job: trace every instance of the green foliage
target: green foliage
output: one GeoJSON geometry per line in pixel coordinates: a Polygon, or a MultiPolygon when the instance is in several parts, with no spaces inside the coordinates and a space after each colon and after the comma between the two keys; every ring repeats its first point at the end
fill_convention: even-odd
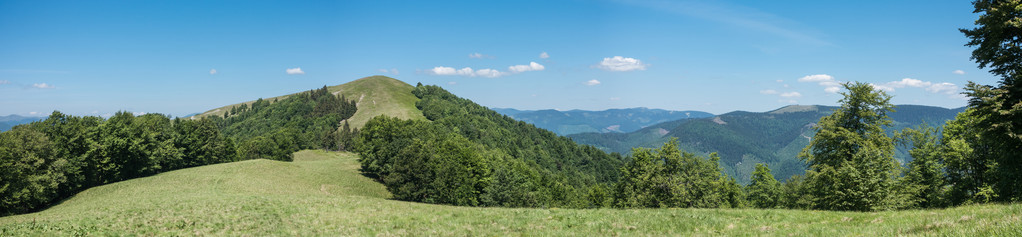
{"type": "Polygon", "coordinates": [[[399,190],[401,199],[460,205],[474,205],[524,207],[589,207],[593,205],[589,194],[593,185],[613,183],[618,177],[617,168],[621,162],[618,156],[610,155],[590,146],[580,146],[568,139],[497,113],[470,101],[453,95],[439,87],[418,85],[412,93],[421,100],[416,104],[428,121],[404,120],[386,117],[372,118],[361,130],[357,140],[362,172],[368,177],[383,181],[390,190],[399,190]],[[433,149],[444,146],[469,147],[464,153],[448,154],[433,149]],[[454,197],[440,197],[449,193],[439,192],[447,186],[463,187],[454,197]],[[449,170],[439,173],[428,165],[438,162],[463,165],[447,165],[449,170]],[[446,186],[426,185],[433,182],[456,183],[446,186]],[[457,142],[446,145],[452,139],[457,142]]]}
{"type": "Polygon", "coordinates": [[[821,118],[816,128],[817,134],[799,156],[809,164],[805,183],[812,197],[812,208],[831,210],[843,210],[870,211],[896,208],[904,204],[898,197],[895,187],[899,166],[893,158],[893,140],[884,133],[883,127],[891,123],[886,113],[894,110],[889,102],[890,96],[866,83],[857,82],[843,84],[848,91],[842,93],[841,108],[836,110],[831,115],[821,118]]]}
{"type": "MultiPolygon", "coordinates": [[[[971,40],[965,45],[976,47],[972,53],[972,59],[978,63],[980,68],[989,67],[992,74],[1002,77],[996,87],[978,85],[970,82],[965,93],[971,97],[969,105],[977,119],[975,123],[979,137],[968,143],[975,153],[965,158],[979,160],[975,163],[987,163],[989,170],[983,172],[987,177],[982,180],[983,184],[975,185],[980,190],[992,190],[993,195],[987,195],[988,191],[979,191],[975,194],[984,194],[982,199],[991,198],[998,201],[1022,201],[1022,153],[1018,152],[1022,149],[1022,76],[1022,44],[1022,27],[1019,23],[1019,16],[1022,12],[1022,2],[1016,1],[984,0],[976,0],[974,13],[979,13],[979,19],[975,21],[977,28],[960,30],[971,40]]],[[[962,149],[964,144],[957,144],[962,149]]]]}
{"type": "Polygon", "coordinates": [[[325,86],[322,88],[292,95],[272,103],[266,100],[260,99],[252,103],[250,108],[245,104],[232,108],[231,115],[221,121],[219,126],[223,128],[223,133],[232,139],[239,142],[239,158],[244,159],[265,158],[279,160],[291,160],[290,155],[298,150],[320,148],[327,149],[336,148],[336,144],[340,143],[337,130],[342,121],[352,116],[356,111],[355,101],[351,101],[342,96],[336,96],[330,93],[325,86]]]}
{"type": "Polygon", "coordinates": [[[948,191],[948,200],[951,204],[984,203],[994,200],[998,197],[993,191],[993,186],[997,178],[994,169],[997,165],[992,155],[995,151],[992,147],[983,145],[986,140],[982,136],[983,128],[979,127],[981,122],[987,118],[975,109],[971,108],[958,115],[956,119],[948,122],[944,127],[942,139],[943,143],[942,150],[947,176],[947,183],[953,184],[948,191]]]}
{"type": "Polygon", "coordinates": [[[947,177],[943,160],[943,152],[940,142],[938,129],[921,124],[917,129],[906,128],[895,134],[901,144],[912,148],[908,151],[913,158],[908,165],[908,170],[902,180],[903,184],[899,190],[910,195],[909,203],[914,207],[930,208],[947,206],[945,202],[948,190],[947,177]]]}
{"type": "Polygon", "coordinates": [[[182,162],[168,166],[167,169],[177,169],[197,166],[207,164],[225,163],[239,160],[233,140],[223,135],[217,125],[217,122],[211,119],[204,119],[196,120],[176,118],[174,121],[174,130],[178,135],[174,141],[175,147],[182,149],[182,157],[190,158],[185,162],[182,162]]]}
{"type": "Polygon", "coordinates": [[[174,135],[169,118],[158,114],[148,114],[137,117],[128,112],[121,112],[117,113],[106,121],[100,129],[102,139],[98,140],[100,144],[104,148],[103,153],[109,160],[108,165],[102,168],[107,175],[103,176],[102,180],[109,182],[151,175],[163,169],[163,165],[174,163],[180,163],[181,153],[174,146],[174,135]]]}
{"type": "Polygon", "coordinates": [[[781,196],[779,202],[780,206],[790,209],[808,209],[812,207],[813,203],[813,197],[809,194],[809,190],[805,183],[805,179],[799,175],[793,175],[784,182],[781,187],[781,196]]]}
{"type": "Polygon", "coordinates": [[[520,160],[510,159],[505,155],[495,152],[496,157],[490,160],[492,171],[489,185],[485,188],[483,193],[480,198],[483,204],[487,206],[516,207],[531,207],[550,202],[550,197],[542,188],[540,182],[541,178],[538,172],[530,167],[520,160]]]}
{"type": "Polygon", "coordinates": [[[411,201],[469,206],[480,205],[479,197],[483,190],[488,184],[489,170],[482,156],[483,151],[477,145],[458,135],[449,133],[421,140],[417,139],[413,140],[412,144],[402,149],[394,159],[393,172],[384,178],[384,183],[396,199],[411,201]]]}
{"type": "Polygon", "coordinates": [[[621,169],[622,177],[616,185],[613,202],[615,207],[629,208],[636,207],[654,208],[675,207],[696,207],[701,208],[724,207],[742,207],[744,197],[741,189],[734,180],[721,173],[717,163],[718,158],[715,154],[711,154],[710,160],[679,150],[676,139],[673,139],[656,151],[645,148],[638,148],[631,154],[631,160],[621,169]]]}
{"type": "Polygon", "coordinates": [[[757,164],[750,184],[746,189],[750,205],[759,208],[775,208],[781,206],[782,188],[780,182],[778,182],[770,172],[770,170],[767,165],[761,164],[757,164]]]}
{"type": "Polygon", "coordinates": [[[47,202],[58,196],[59,187],[67,181],[66,172],[68,161],[64,159],[53,159],[53,146],[44,133],[36,131],[24,126],[17,126],[11,130],[0,134],[0,215],[30,211],[48,204],[47,202]]]}

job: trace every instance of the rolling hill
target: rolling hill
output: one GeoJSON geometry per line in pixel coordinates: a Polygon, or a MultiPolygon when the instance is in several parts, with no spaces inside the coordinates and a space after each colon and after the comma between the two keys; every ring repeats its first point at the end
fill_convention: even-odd
{"type": "MultiPolygon", "coordinates": [[[[341,85],[327,86],[328,92],[338,95],[344,95],[347,99],[357,101],[358,111],[348,120],[352,127],[360,129],[369,119],[383,114],[404,119],[423,119],[422,113],[415,106],[415,102],[419,100],[411,92],[414,87],[399,80],[384,76],[371,76],[346,83],[341,85]]],[[[256,100],[252,100],[213,109],[191,117],[196,118],[206,116],[222,116],[233,107],[245,104],[251,105],[256,100]]],[[[287,97],[294,94],[265,98],[264,99],[270,101],[287,97]]]]}
{"type": "Polygon", "coordinates": [[[578,209],[488,208],[444,206],[391,200],[383,186],[359,174],[357,156],[350,153],[302,151],[295,154],[295,162],[252,160],[184,169],[92,188],[44,211],[0,218],[0,236],[159,235],[296,235],[304,236],[399,235],[659,235],[853,235],[884,236],[902,235],[1005,236],[1022,234],[1022,222],[1018,221],[1022,205],[974,205],[941,210],[916,210],[867,213],[789,210],[733,209],[578,209]]]}
{"type": "Polygon", "coordinates": [[[698,111],[671,111],[659,109],[638,108],[614,109],[599,111],[573,110],[568,111],[546,110],[521,110],[502,108],[493,108],[494,111],[554,132],[562,136],[566,135],[591,132],[600,133],[626,133],[635,131],[645,127],[659,123],[683,119],[712,117],[714,114],[698,111]]]}
{"type": "MultiPolygon", "coordinates": [[[[831,113],[836,107],[811,105],[807,106],[793,105],[762,113],[739,111],[732,112],[709,118],[679,120],[657,124],[629,133],[589,133],[569,135],[576,142],[593,145],[606,151],[627,154],[634,147],[657,147],[673,137],[677,137],[683,149],[687,151],[704,154],[717,151],[721,157],[721,163],[727,173],[734,176],[741,182],[747,184],[756,163],[765,163],[770,166],[775,176],[782,181],[793,174],[802,174],[806,168],[796,156],[808,143],[813,134],[812,126],[822,117],[831,113]]],[[[894,122],[888,132],[918,125],[925,122],[933,126],[941,126],[947,120],[951,119],[965,108],[949,109],[936,107],[913,105],[897,105],[896,112],[889,114],[894,122]]],[[[905,163],[912,158],[903,151],[899,151],[895,157],[905,163]]]]}

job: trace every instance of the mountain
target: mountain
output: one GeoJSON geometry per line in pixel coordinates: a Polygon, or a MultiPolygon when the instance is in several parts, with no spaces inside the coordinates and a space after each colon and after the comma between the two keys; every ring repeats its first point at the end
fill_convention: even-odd
{"type": "Polygon", "coordinates": [[[36,121],[44,119],[43,117],[26,117],[12,114],[7,116],[0,116],[0,132],[9,130],[13,127],[17,125],[30,123],[36,121]]]}
{"type": "MultiPolygon", "coordinates": [[[[820,118],[829,114],[838,107],[810,105],[793,105],[762,113],[739,111],[732,112],[708,118],[677,120],[653,125],[630,133],[588,133],[569,135],[576,142],[593,145],[606,151],[627,154],[634,147],[658,147],[672,137],[677,137],[682,148],[687,151],[702,154],[717,152],[721,158],[720,162],[727,173],[737,178],[741,183],[747,183],[756,163],[767,163],[776,178],[783,180],[792,175],[804,173],[804,164],[796,155],[806,146],[813,135],[812,127],[820,118]]],[[[892,126],[886,130],[890,133],[894,131],[924,123],[940,127],[946,121],[954,118],[957,113],[964,111],[964,107],[955,109],[914,105],[898,105],[895,112],[889,114],[893,121],[892,126]]],[[[902,149],[896,152],[896,159],[905,163],[911,159],[902,149]]]]}
{"type": "MultiPolygon", "coordinates": [[[[414,87],[397,79],[384,76],[370,76],[340,85],[328,86],[328,91],[336,95],[344,95],[347,99],[356,101],[358,110],[349,120],[352,127],[360,128],[370,119],[379,115],[387,115],[404,119],[424,119],[421,112],[414,105],[419,99],[411,93],[414,87]]],[[[232,108],[244,104],[251,106],[256,100],[229,105],[213,109],[191,117],[196,118],[207,116],[222,116],[232,108]]],[[[273,101],[288,97],[296,93],[276,97],[264,98],[264,100],[273,101]]]]}
{"type": "Polygon", "coordinates": [[[655,124],[683,119],[712,117],[714,114],[698,111],[671,111],[659,109],[638,108],[614,109],[599,111],[574,110],[568,111],[546,110],[520,110],[505,108],[493,108],[494,111],[554,132],[559,135],[566,135],[591,132],[600,133],[629,133],[655,124]]]}

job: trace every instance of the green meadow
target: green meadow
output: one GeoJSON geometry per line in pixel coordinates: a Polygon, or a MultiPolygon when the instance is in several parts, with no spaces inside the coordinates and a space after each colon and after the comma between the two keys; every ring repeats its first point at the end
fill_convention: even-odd
{"type": "Polygon", "coordinates": [[[41,212],[0,218],[0,236],[157,235],[289,235],[312,236],[363,235],[391,236],[424,235],[478,235],[491,236],[514,235],[544,236],[551,235],[583,236],[627,235],[650,236],[704,235],[855,236],[931,235],[972,236],[1022,236],[1022,204],[969,205],[949,209],[866,212],[742,209],[561,209],[461,207],[416,203],[391,200],[385,187],[361,175],[358,170],[357,154],[306,150],[295,153],[295,162],[252,160],[190,168],[91,188],[41,212]]]}

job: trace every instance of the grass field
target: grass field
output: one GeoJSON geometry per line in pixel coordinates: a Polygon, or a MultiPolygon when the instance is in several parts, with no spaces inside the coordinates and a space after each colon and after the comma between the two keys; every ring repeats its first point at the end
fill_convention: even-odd
{"type": "Polygon", "coordinates": [[[1022,236],[1022,205],[977,205],[941,210],[917,210],[870,213],[780,210],[734,209],[643,209],[635,210],[601,209],[588,210],[485,208],[457,207],[393,201],[384,187],[358,174],[355,154],[317,151],[302,151],[295,154],[295,162],[253,160],[185,169],[88,189],[63,203],[41,212],[0,218],[0,236],[53,235],[58,236],[81,235],[325,235],[486,235],[567,235],[571,236],[616,235],[782,235],[826,235],[891,236],[895,235],[1022,236]]]}
{"type": "MultiPolygon", "coordinates": [[[[383,76],[371,76],[346,83],[341,85],[329,86],[328,91],[339,95],[343,94],[347,99],[356,101],[358,110],[348,121],[353,128],[360,128],[370,119],[376,116],[385,115],[406,119],[425,119],[415,105],[418,100],[411,92],[415,87],[399,80],[383,76]]],[[[251,105],[255,100],[212,109],[196,116],[196,118],[206,116],[222,116],[233,107],[245,104],[251,105]]],[[[294,94],[263,98],[267,100],[282,99],[294,94]]],[[[310,90],[320,88],[309,88],[310,90]]]]}

